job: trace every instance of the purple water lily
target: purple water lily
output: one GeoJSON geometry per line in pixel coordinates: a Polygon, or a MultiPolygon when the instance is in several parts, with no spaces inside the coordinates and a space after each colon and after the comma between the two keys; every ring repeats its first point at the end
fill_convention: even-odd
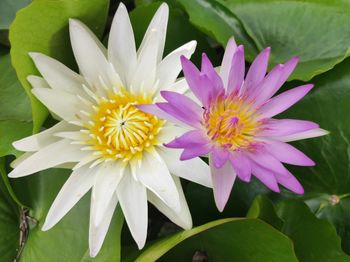
{"type": "Polygon", "coordinates": [[[303,187],[293,175],[286,169],[282,163],[301,166],[311,166],[315,164],[310,158],[287,142],[324,135],[328,132],[319,128],[318,124],[309,121],[290,119],[274,119],[273,117],[287,109],[304,97],[313,88],[312,84],[303,85],[274,96],[293,71],[298,62],[298,58],[294,57],[285,63],[277,65],[266,75],[270,48],[264,49],[256,58],[245,76],[244,46],[236,46],[236,42],[232,39],[228,42],[220,70],[216,71],[207,56],[203,54],[200,72],[186,57],[181,57],[182,66],[187,83],[195,96],[193,100],[182,94],[166,91],[160,92],[166,101],[152,105],[141,105],[140,109],[176,123],[184,125],[192,129],[166,145],[167,147],[184,149],[179,159],[184,160],[209,154],[209,163],[212,174],[215,201],[218,208],[221,212],[227,201],[237,175],[244,182],[249,182],[252,174],[274,192],[280,192],[279,184],[298,194],[304,194],[303,187]]]}

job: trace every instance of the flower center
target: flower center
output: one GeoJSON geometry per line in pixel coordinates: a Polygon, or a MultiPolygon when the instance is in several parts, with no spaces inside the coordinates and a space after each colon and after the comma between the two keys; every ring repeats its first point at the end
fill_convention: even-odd
{"type": "Polygon", "coordinates": [[[142,156],[142,151],[158,143],[156,137],[165,122],[160,120],[155,116],[143,112],[134,106],[137,104],[151,103],[151,98],[139,97],[131,95],[125,91],[113,95],[108,99],[101,100],[97,106],[94,106],[95,114],[92,116],[88,126],[90,140],[87,142],[94,147],[95,155],[101,155],[101,158],[114,160],[119,159],[126,161],[138,156],[142,156]]]}
{"type": "Polygon", "coordinates": [[[260,124],[259,122],[255,120],[255,110],[250,107],[242,98],[234,95],[231,95],[227,97],[222,96],[218,97],[216,101],[204,112],[205,126],[207,130],[207,135],[214,141],[221,145],[222,147],[233,150],[244,147],[245,148],[249,147],[253,141],[253,137],[259,128],[260,124]]]}

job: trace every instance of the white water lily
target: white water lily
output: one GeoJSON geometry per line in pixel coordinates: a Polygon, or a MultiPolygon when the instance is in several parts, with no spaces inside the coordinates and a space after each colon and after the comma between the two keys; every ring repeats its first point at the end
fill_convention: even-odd
{"type": "Polygon", "coordinates": [[[70,35],[73,52],[80,70],[80,75],[74,72],[59,62],[42,54],[34,53],[29,54],[43,77],[29,75],[28,80],[33,87],[32,92],[61,122],[40,133],[15,142],[13,147],[26,153],[14,162],[15,169],[8,175],[12,177],[22,177],[48,168],[72,165],[73,172],[57,196],[48,213],[42,230],[47,230],[53,227],[92,187],[89,237],[90,255],[95,256],[100,250],[117,204],[120,204],[131,233],[139,248],[143,247],[146,240],[148,219],[147,208],[147,199],[172,221],[187,230],[192,227],[192,221],[179,179],[179,176],[211,188],[211,180],[208,166],[198,158],[184,162],[178,161],[180,152],[164,148],[162,144],[187,131],[139,110],[134,105],[152,103],[158,99],[160,90],[186,91],[185,81],[175,82],[181,69],[180,56],[190,57],[195,50],[196,42],[192,41],[180,47],[162,59],[168,18],[168,5],[162,4],[154,16],[137,51],[135,45],[133,32],[125,5],[120,4],[112,24],[107,50],[86,26],[77,20],[71,19],[69,23],[70,35]]]}

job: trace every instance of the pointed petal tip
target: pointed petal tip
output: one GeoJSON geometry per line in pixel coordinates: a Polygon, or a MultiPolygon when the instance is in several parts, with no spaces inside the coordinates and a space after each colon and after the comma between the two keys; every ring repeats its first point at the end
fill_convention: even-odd
{"type": "Polygon", "coordinates": [[[16,178],[17,176],[15,172],[14,171],[16,170],[12,170],[9,174],[8,172],[8,177],[11,178],[16,178]]]}
{"type": "Polygon", "coordinates": [[[91,258],[95,258],[98,253],[98,251],[97,251],[92,248],[90,248],[89,251],[89,255],[91,258]]]}
{"type": "Polygon", "coordinates": [[[127,10],[127,9],[125,5],[123,2],[120,2],[118,6],[118,9],[116,10],[122,9],[127,10]]]}
{"type": "Polygon", "coordinates": [[[137,245],[139,250],[143,250],[142,249],[145,245],[146,239],[144,240],[139,241],[141,240],[136,240],[135,238],[135,241],[137,245]]]}
{"type": "Polygon", "coordinates": [[[223,212],[224,209],[226,205],[226,201],[224,204],[224,202],[220,202],[218,201],[214,198],[215,199],[215,203],[217,208],[219,212],[223,212]]]}
{"type": "Polygon", "coordinates": [[[195,40],[190,40],[192,41],[188,42],[189,47],[187,48],[190,50],[194,48],[196,48],[197,44],[197,41],[195,40]]]}
{"type": "Polygon", "coordinates": [[[169,12],[169,7],[167,3],[164,2],[160,5],[159,10],[163,10],[164,11],[169,12]]]}
{"type": "Polygon", "coordinates": [[[244,45],[239,45],[237,48],[236,52],[240,51],[241,52],[245,51],[244,50],[244,45]]]}
{"type": "Polygon", "coordinates": [[[236,42],[234,37],[232,35],[227,42],[227,47],[226,48],[230,45],[236,45],[236,42]]]}
{"type": "Polygon", "coordinates": [[[181,55],[180,58],[182,64],[185,63],[190,62],[188,58],[184,55],[181,55]]]}
{"type": "Polygon", "coordinates": [[[81,23],[78,19],[73,18],[69,18],[69,26],[80,26],[80,22],[81,23]]]}
{"type": "Polygon", "coordinates": [[[43,231],[47,231],[53,227],[51,226],[45,221],[45,222],[41,229],[43,231]]]}
{"type": "Polygon", "coordinates": [[[28,55],[34,60],[40,57],[41,55],[42,57],[42,54],[38,52],[28,52],[28,55]]]}

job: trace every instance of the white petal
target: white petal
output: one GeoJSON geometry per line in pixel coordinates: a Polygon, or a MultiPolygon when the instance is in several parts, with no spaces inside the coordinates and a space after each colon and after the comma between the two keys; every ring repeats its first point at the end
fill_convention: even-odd
{"type": "Polygon", "coordinates": [[[104,218],[103,219],[100,223],[96,225],[95,220],[94,222],[92,215],[96,212],[95,206],[93,201],[91,202],[90,213],[89,236],[89,253],[91,257],[95,257],[99,252],[101,248],[105,238],[114,213],[114,211],[118,202],[117,194],[115,193],[114,193],[112,198],[111,199],[108,203],[105,212],[100,215],[104,218]]]}
{"type": "Polygon", "coordinates": [[[9,177],[20,177],[32,174],[39,171],[60,165],[64,163],[77,162],[79,161],[87,155],[87,151],[81,151],[79,146],[70,144],[69,140],[62,139],[41,149],[37,152],[32,155],[19,164],[13,171],[9,173],[9,177]]]}
{"type": "Polygon", "coordinates": [[[147,192],[149,201],[161,212],[165,215],[173,222],[179,226],[187,230],[192,228],[192,220],[190,212],[183,192],[181,184],[180,179],[176,177],[174,177],[174,181],[175,183],[180,196],[180,201],[181,207],[179,212],[174,212],[174,210],[170,208],[153,193],[150,191],[147,192]]]}
{"type": "Polygon", "coordinates": [[[26,159],[30,157],[30,156],[34,154],[33,152],[27,152],[18,157],[10,163],[10,167],[14,169],[15,168],[26,159]]]}
{"type": "Polygon", "coordinates": [[[135,43],[133,31],[128,14],[127,10],[124,4],[120,3],[117,11],[114,17],[111,28],[109,36],[108,47],[108,57],[116,69],[117,72],[120,76],[125,86],[128,86],[130,77],[134,71],[136,66],[137,59],[135,43]]]}
{"type": "Polygon", "coordinates": [[[182,78],[180,79],[172,85],[170,86],[168,90],[171,91],[172,91],[183,94],[190,89],[189,88],[189,87],[187,82],[185,78],[182,78]]]}
{"type": "Polygon", "coordinates": [[[156,78],[159,82],[158,88],[161,90],[169,90],[169,86],[175,83],[176,79],[179,74],[181,70],[181,62],[180,58],[182,55],[189,59],[195,50],[196,46],[196,41],[192,41],[178,48],[165,57],[160,63],[157,67],[157,74],[156,78]]]}
{"type": "Polygon", "coordinates": [[[159,34],[157,31],[152,31],[149,36],[148,40],[144,45],[144,47],[138,56],[138,61],[131,83],[130,88],[129,86],[131,92],[135,92],[137,93],[141,91],[146,91],[147,93],[155,91],[155,82],[157,62],[157,49],[159,34]]]}
{"type": "Polygon", "coordinates": [[[305,139],[317,137],[322,136],[329,134],[329,131],[320,128],[317,128],[303,132],[298,133],[286,136],[276,137],[273,138],[275,139],[284,142],[290,142],[305,139]]]}
{"type": "Polygon", "coordinates": [[[130,172],[127,168],[126,171],[118,186],[117,191],[118,198],[126,221],[131,233],[140,250],[144,245],[146,240],[147,234],[148,219],[147,200],[146,188],[140,183],[134,180],[130,172]]]}
{"type": "Polygon", "coordinates": [[[144,151],[142,158],[141,166],[137,165],[134,169],[135,170],[137,179],[162,200],[166,204],[171,208],[175,210],[175,212],[180,210],[179,193],[178,193],[174,182],[172,177],[169,172],[168,167],[156,151],[152,152],[152,154],[144,151]]]}
{"type": "Polygon", "coordinates": [[[74,95],[63,91],[46,88],[33,88],[31,91],[49,110],[58,116],[62,119],[69,121],[73,120],[75,118],[75,114],[79,112],[82,107],[81,101],[74,95]]]}
{"type": "Polygon", "coordinates": [[[125,167],[125,164],[121,161],[117,162],[113,161],[109,162],[100,164],[97,170],[96,181],[93,188],[91,200],[94,204],[95,211],[92,215],[94,221],[96,226],[100,224],[104,214],[113,195],[117,188],[119,182],[123,175],[125,167]]]}
{"type": "Polygon", "coordinates": [[[14,142],[13,145],[17,150],[28,152],[29,151],[37,151],[46,146],[50,144],[58,141],[62,139],[53,136],[53,134],[63,131],[76,130],[79,128],[64,121],[61,121],[52,127],[39,133],[22,139],[14,142]]]}
{"type": "Polygon", "coordinates": [[[46,217],[42,230],[46,231],[53,227],[61,218],[65,216],[72,207],[87,193],[92,186],[94,182],[95,178],[95,169],[91,169],[86,166],[81,168],[74,171],[65,183],[58,194],[51,207],[46,217]]]}
{"type": "Polygon", "coordinates": [[[120,81],[119,77],[113,70],[113,68],[106,58],[106,50],[102,44],[92,32],[84,24],[79,21],[74,19],[69,20],[70,37],[73,50],[75,57],[81,73],[86,79],[90,85],[101,89],[101,78],[107,86],[120,85],[120,81]]]}
{"type": "MultiPolygon", "coordinates": [[[[82,131],[79,130],[75,131],[71,131],[65,132],[67,131],[61,132],[59,132],[52,134],[56,137],[65,138],[70,140],[79,141],[85,141],[89,139],[89,135],[81,132],[82,131]]],[[[75,126],[78,130],[80,128],[76,126],[75,126]]]]}
{"type": "Polygon", "coordinates": [[[182,127],[176,126],[167,122],[162,128],[158,134],[157,135],[157,140],[158,140],[160,145],[165,144],[163,143],[168,143],[177,137],[182,135],[183,134],[187,131],[189,131],[189,130],[182,127]]]}
{"type": "Polygon", "coordinates": [[[138,53],[141,53],[146,47],[147,49],[146,44],[154,31],[158,32],[158,41],[154,47],[155,48],[157,49],[157,61],[160,62],[163,54],[165,42],[167,26],[169,13],[169,9],[167,4],[163,2],[156,12],[151,21],[147,29],[139,48],[138,53]]]}
{"type": "Polygon", "coordinates": [[[59,90],[63,90],[70,93],[75,94],[82,93],[82,86],[85,82],[83,78],[78,74],[73,71],[58,61],[45,55],[40,53],[36,53],[32,52],[30,55],[41,74],[49,84],[51,88],[59,90]]]}
{"type": "Polygon", "coordinates": [[[170,171],[173,175],[181,177],[194,182],[202,185],[208,187],[212,188],[212,182],[210,169],[208,165],[203,161],[199,158],[194,158],[189,160],[183,161],[179,160],[181,153],[181,149],[170,149],[163,147],[158,150],[159,153],[166,163],[170,171]]]}
{"type": "Polygon", "coordinates": [[[33,88],[44,88],[51,89],[47,81],[42,77],[33,75],[30,75],[26,77],[29,83],[30,83],[33,88]]]}

